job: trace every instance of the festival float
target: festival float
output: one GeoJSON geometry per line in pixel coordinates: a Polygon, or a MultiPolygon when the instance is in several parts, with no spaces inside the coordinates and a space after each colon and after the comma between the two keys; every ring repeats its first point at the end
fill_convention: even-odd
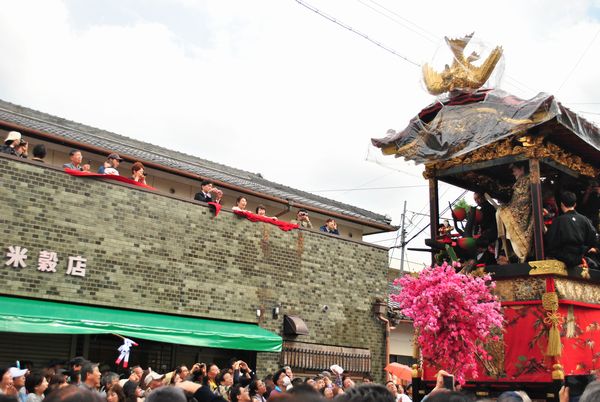
{"type": "Polygon", "coordinates": [[[481,280],[486,283],[494,299],[474,301],[475,305],[486,303],[489,311],[497,310],[502,319],[484,330],[485,339],[468,339],[468,334],[459,328],[471,314],[453,314],[454,303],[462,304],[469,293],[457,293],[461,286],[448,287],[448,282],[461,282],[460,278],[434,281],[429,273],[401,280],[400,285],[414,292],[418,282],[430,281],[429,285],[414,293],[414,301],[405,294],[403,308],[411,313],[417,332],[416,357],[420,363],[414,367],[413,394],[416,402],[434,387],[437,370],[453,368],[460,371],[458,358],[424,347],[432,342],[442,349],[456,346],[441,338],[450,332],[462,348],[471,347],[474,369],[461,371],[463,388],[482,396],[494,397],[507,390],[525,389],[532,399],[556,400],[565,375],[588,374],[600,369],[600,271],[589,268],[585,260],[573,267],[546,256],[544,234],[557,213],[555,198],[561,191],[568,190],[581,197],[600,171],[600,132],[598,128],[561,104],[552,95],[541,93],[530,99],[522,99],[493,86],[484,86],[502,59],[502,47],[491,48],[486,59],[479,63],[480,53],[467,51],[473,34],[457,39],[445,39],[454,60],[439,71],[428,64],[423,65],[423,81],[429,93],[438,98],[422,110],[400,131],[389,130],[386,137],[371,140],[383,153],[424,165],[424,177],[429,182],[430,238],[426,242],[432,255],[432,269],[469,277],[479,283],[467,285],[481,290],[481,280]],[[440,222],[438,185],[441,181],[486,197],[480,203],[493,205],[492,213],[476,205],[457,208],[453,211],[454,222],[440,222]],[[471,227],[484,219],[494,216],[496,241],[487,241],[471,227]],[[450,299],[434,300],[436,296],[424,292],[444,286],[440,292],[448,292],[450,299]],[[432,322],[419,322],[423,316],[432,317],[432,322]]]}

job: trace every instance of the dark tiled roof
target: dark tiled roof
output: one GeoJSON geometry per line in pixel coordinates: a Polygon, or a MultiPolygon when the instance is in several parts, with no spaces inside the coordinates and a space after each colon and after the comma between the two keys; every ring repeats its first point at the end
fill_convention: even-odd
{"type": "Polygon", "coordinates": [[[397,295],[402,291],[402,287],[398,284],[393,284],[396,278],[390,279],[388,276],[388,297],[387,301],[388,309],[388,317],[394,320],[403,320],[407,321],[412,320],[403,314],[400,308],[399,302],[392,300],[391,295],[397,295]]]}
{"type": "Polygon", "coordinates": [[[186,171],[261,193],[349,216],[378,224],[388,224],[384,216],[360,208],[295,189],[263,179],[260,175],[234,168],[137,140],[54,116],[0,100],[0,120],[8,122],[45,133],[127,155],[168,167],[186,171]]]}

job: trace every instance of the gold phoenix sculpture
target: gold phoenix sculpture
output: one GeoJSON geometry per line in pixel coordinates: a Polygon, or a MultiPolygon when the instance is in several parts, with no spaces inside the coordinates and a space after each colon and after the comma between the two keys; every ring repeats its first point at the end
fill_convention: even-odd
{"type": "Polygon", "coordinates": [[[433,95],[437,95],[457,89],[470,89],[474,90],[480,88],[487,81],[501,57],[503,52],[502,47],[497,46],[480,66],[475,66],[472,62],[479,60],[480,55],[473,51],[469,56],[465,57],[464,50],[467,45],[475,34],[473,33],[462,38],[454,39],[444,38],[454,55],[454,59],[450,67],[447,64],[442,72],[437,72],[427,63],[422,66],[424,81],[429,93],[433,95]]]}

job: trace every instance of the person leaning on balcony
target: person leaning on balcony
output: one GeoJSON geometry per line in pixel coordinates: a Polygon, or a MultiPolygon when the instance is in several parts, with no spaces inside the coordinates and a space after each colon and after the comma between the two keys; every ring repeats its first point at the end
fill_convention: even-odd
{"type": "Polygon", "coordinates": [[[214,187],[212,182],[208,180],[203,180],[201,183],[201,191],[195,194],[194,199],[198,201],[209,203],[207,202],[211,202],[220,203],[223,193],[222,191],[215,187],[214,187]],[[214,193],[214,198],[212,197],[214,193]]]}
{"type": "Polygon", "coordinates": [[[143,164],[140,162],[135,162],[132,166],[132,180],[142,184],[147,184],[145,178],[146,175],[145,172],[143,164]]]}
{"type": "Polygon", "coordinates": [[[28,142],[23,139],[22,138],[15,148],[16,155],[23,158],[28,158],[28,142]]]}
{"type": "Polygon", "coordinates": [[[44,159],[46,157],[47,153],[46,149],[44,145],[45,144],[38,144],[34,146],[33,151],[33,156],[32,160],[35,161],[43,163],[45,162],[44,159]]]}
{"type": "Polygon", "coordinates": [[[22,140],[21,133],[16,131],[10,131],[7,136],[3,144],[0,148],[0,152],[16,156],[21,156],[17,153],[17,149],[20,145],[22,140]]]}
{"type": "Polygon", "coordinates": [[[337,224],[334,219],[330,218],[326,220],[326,224],[320,227],[320,231],[323,232],[336,235],[339,235],[339,232],[337,228],[337,224]]]}
{"type": "Polygon", "coordinates": [[[108,154],[108,156],[106,161],[98,168],[98,173],[102,174],[115,175],[120,175],[117,169],[120,163],[123,159],[119,155],[115,153],[108,154]]]}
{"type": "Polygon", "coordinates": [[[304,228],[313,228],[312,224],[308,215],[308,211],[305,209],[301,209],[297,212],[297,216],[296,219],[292,220],[291,223],[296,224],[304,228]]]}
{"type": "Polygon", "coordinates": [[[247,201],[245,197],[241,196],[239,196],[236,200],[236,205],[233,207],[232,208],[233,211],[246,211],[247,201]]]}
{"type": "Polygon", "coordinates": [[[262,205],[258,205],[255,210],[256,215],[263,216],[271,219],[276,220],[279,218],[275,217],[270,217],[266,215],[266,210],[265,206],[261,204],[262,205]]]}
{"type": "Polygon", "coordinates": [[[70,163],[67,163],[63,164],[63,168],[74,169],[74,170],[85,171],[89,171],[89,164],[85,165],[82,165],[82,155],[81,151],[76,149],[72,149],[69,153],[70,163]]]}

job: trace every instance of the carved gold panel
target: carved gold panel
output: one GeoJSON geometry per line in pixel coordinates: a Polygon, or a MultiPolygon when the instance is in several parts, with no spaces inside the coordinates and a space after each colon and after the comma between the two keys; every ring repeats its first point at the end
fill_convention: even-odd
{"type": "Polygon", "coordinates": [[[555,278],[555,287],[559,297],[559,299],[564,299],[593,304],[600,304],[600,284],[597,283],[585,282],[564,278],[555,278]]]}
{"type": "Polygon", "coordinates": [[[541,300],[543,293],[545,293],[546,289],[545,279],[538,277],[530,277],[526,278],[512,278],[504,280],[497,280],[495,292],[502,302],[509,301],[520,301],[541,300]]]}

